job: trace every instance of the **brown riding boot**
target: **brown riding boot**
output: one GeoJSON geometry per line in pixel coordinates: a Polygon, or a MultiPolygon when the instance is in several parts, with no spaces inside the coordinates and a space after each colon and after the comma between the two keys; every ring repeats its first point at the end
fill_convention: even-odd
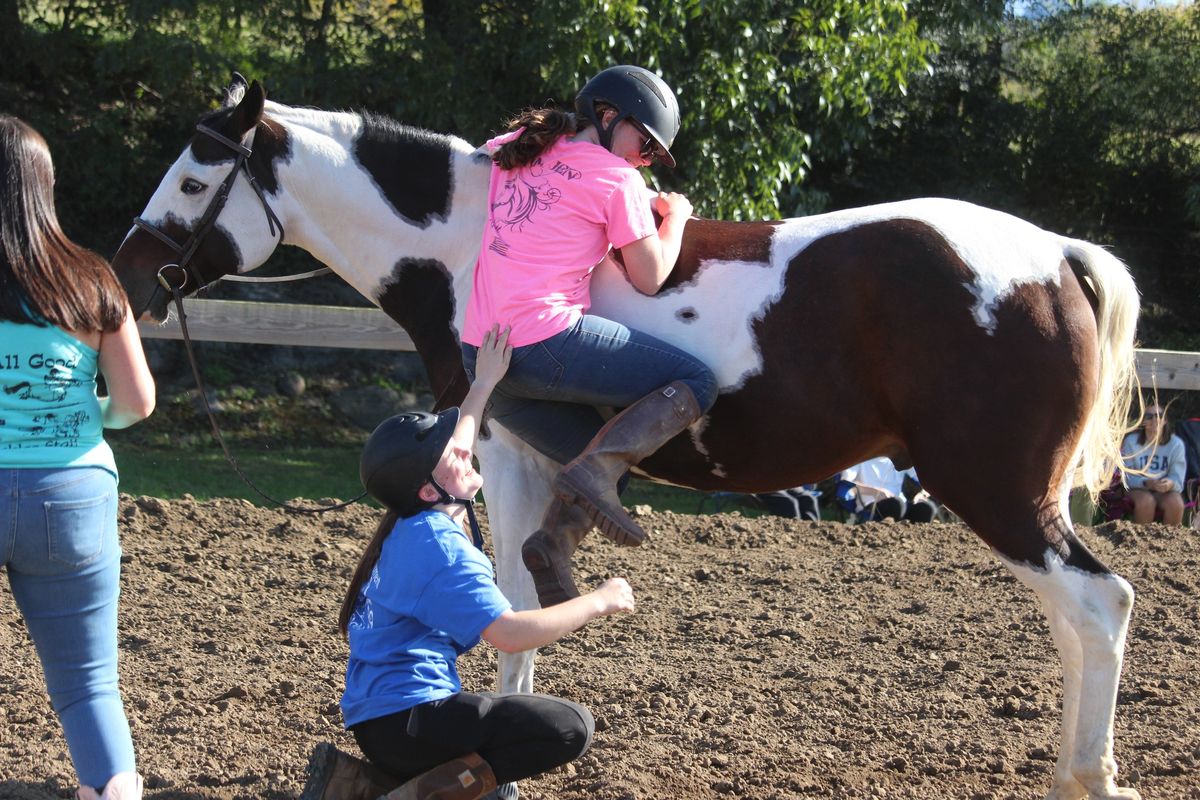
{"type": "Polygon", "coordinates": [[[580,595],[571,573],[571,559],[580,542],[594,526],[586,511],[579,506],[569,505],[555,497],[550,504],[539,529],[526,540],[522,548],[523,561],[534,581],[540,604],[544,609],[580,595]]]}
{"type": "Polygon", "coordinates": [[[495,776],[490,766],[477,753],[471,753],[440,765],[414,778],[395,789],[378,800],[479,800],[497,788],[495,776]]]}
{"type": "Polygon", "coordinates": [[[637,401],[605,424],[580,456],[564,467],[554,482],[554,493],[565,502],[582,507],[602,533],[621,545],[639,545],[647,535],[624,510],[616,489],[616,482],[629,468],[654,452],[700,417],[701,412],[693,392],[683,381],[675,381],[637,401]]]}
{"type": "Polygon", "coordinates": [[[307,769],[308,777],[303,791],[297,800],[375,800],[399,785],[399,781],[371,764],[341,751],[329,743],[320,743],[313,749],[307,769]]]}

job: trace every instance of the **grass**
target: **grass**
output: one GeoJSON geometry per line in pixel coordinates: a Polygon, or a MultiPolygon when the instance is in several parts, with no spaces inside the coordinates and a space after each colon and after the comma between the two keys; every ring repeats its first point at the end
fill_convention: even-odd
{"type": "MultiPolygon", "coordinates": [[[[199,500],[218,498],[243,498],[263,507],[271,505],[242,481],[216,445],[168,448],[116,442],[113,446],[120,475],[120,491],[136,496],[146,495],[176,500],[187,494],[199,500]]],[[[363,492],[358,477],[359,448],[346,446],[304,447],[300,446],[266,447],[241,443],[230,447],[243,472],[264,492],[280,500],[336,498],[349,499],[363,492]]],[[[755,509],[742,506],[735,497],[711,498],[704,493],[637,480],[631,482],[623,497],[625,506],[649,505],[656,510],[690,514],[738,509],[748,515],[755,514],[755,509]]]]}
{"type": "MultiPolygon", "coordinates": [[[[120,476],[120,491],[137,496],[148,495],[175,500],[187,493],[200,501],[218,497],[245,498],[259,505],[269,505],[241,480],[218,447],[165,448],[115,445],[114,450],[120,476]]],[[[234,447],[234,455],[244,473],[264,492],[284,501],[299,497],[314,499],[329,497],[348,499],[363,492],[358,477],[358,449],[293,447],[262,449],[234,447]]]]}
{"type": "MultiPolygon", "coordinates": [[[[358,455],[368,432],[353,426],[334,410],[329,396],[344,383],[313,380],[303,397],[290,400],[272,393],[268,386],[233,385],[216,391],[220,401],[219,422],[228,446],[244,472],[263,492],[285,502],[301,497],[311,502],[326,498],[351,499],[363,492],[358,476],[358,455]]],[[[196,499],[241,498],[263,507],[272,505],[241,480],[213,438],[206,418],[185,387],[175,393],[161,392],[157,409],[150,418],[128,429],[105,432],[118,462],[121,492],[176,500],[187,494],[196,499]]],[[[622,497],[625,506],[648,505],[655,510],[691,514],[738,510],[748,516],[757,516],[762,509],[736,495],[713,496],[707,493],[633,480],[622,497]]],[[[359,376],[358,383],[370,382],[371,376],[359,376]]]]}

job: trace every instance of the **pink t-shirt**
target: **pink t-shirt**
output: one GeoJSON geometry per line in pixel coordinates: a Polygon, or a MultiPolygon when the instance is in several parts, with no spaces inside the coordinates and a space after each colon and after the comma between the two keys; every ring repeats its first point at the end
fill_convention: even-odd
{"type": "MultiPolygon", "coordinates": [[[[478,347],[492,325],[511,326],[510,345],[521,346],[542,341],[572,326],[590,306],[589,284],[592,271],[612,247],[620,248],[656,232],[644,180],[636,169],[598,145],[562,137],[530,165],[507,171],[493,165],[489,189],[489,213],[465,318],[463,341],[478,347]]],[[[512,133],[487,142],[492,151],[512,133]]]]}

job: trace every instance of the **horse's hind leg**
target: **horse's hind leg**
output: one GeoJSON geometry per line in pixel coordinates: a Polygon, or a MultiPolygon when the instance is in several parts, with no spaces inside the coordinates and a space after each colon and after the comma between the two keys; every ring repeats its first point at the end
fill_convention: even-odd
{"type": "Polygon", "coordinates": [[[1136,800],[1141,796],[1134,790],[1116,786],[1117,765],[1113,756],[1113,720],[1125,641],[1134,595],[1131,585],[1098,562],[1076,537],[1061,515],[1051,524],[1053,536],[1040,536],[1044,541],[1057,543],[1057,548],[1048,547],[1042,565],[1001,556],[1011,571],[1040,597],[1064,670],[1062,737],[1052,788],[1046,800],[1136,800]]]}

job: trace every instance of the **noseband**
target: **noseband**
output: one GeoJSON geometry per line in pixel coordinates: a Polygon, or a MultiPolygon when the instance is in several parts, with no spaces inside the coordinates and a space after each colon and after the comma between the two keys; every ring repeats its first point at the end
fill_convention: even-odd
{"type": "Polygon", "coordinates": [[[245,173],[250,185],[255,192],[264,210],[272,237],[278,236],[281,243],[284,235],[282,223],[266,201],[263,190],[250,168],[248,159],[252,153],[251,148],[233,140],[202,124],[198,124],[196,130],[228,148],[235,154],[233,166],[213,197],[200,220],[185,242],[181,245],[162,229],[140,217],[134,219],[134,225],[152,235],[171,249],[178,257],[177,261],[160,267],[157,274],[159,284],[167,291],[173,293],[182,289],[190,276],[197,286],[197,291],[202,290],[215,281],[205,282],[192,264],[192,260],[201,242],[215,226],[218,217],[226,203],[233,185],[240,171],[245,173]],[[178,284],[173,284],[167,274],[170,269],[176,269],[181,277],[178,284]]]}

